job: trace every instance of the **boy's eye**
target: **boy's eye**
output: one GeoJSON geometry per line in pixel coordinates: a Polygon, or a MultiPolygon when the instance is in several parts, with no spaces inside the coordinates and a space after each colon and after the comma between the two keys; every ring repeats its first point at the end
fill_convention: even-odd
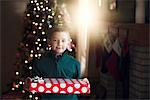
{"type": "Polygon", "coordinates": [[[65,42],[67,40],[62,40],[62,42],[65,42]]]}
{"type": "Polygon", "coordinates": [[[57,41],[55,38],[53,41],[57,41]]]}

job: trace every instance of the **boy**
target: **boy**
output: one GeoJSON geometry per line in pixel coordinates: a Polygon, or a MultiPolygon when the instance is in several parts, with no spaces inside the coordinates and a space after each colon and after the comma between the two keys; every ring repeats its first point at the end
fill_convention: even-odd
{"type": "MultiPolygon", "coordinates": [[[[71,39],[69,33],[63,29],[61,28],[54,28],[48,36],[48,44],[51,49],[50,51],[39,60],[35,62],[33,69],[33,76],[45,77],[54,78],[60,78],[75,79],[80,78],[80,65],[79,61],[78,61],[72,57],[66,54],[66,51],[69,45],[71,39]]],[[[52,100],[77,100],[77,96],[76,95],[68,94],[42,94],[41,97],[41,99],[52,100]]],[[[88,82],[87,79],[84,79],[84,80],[88,82]]]]}

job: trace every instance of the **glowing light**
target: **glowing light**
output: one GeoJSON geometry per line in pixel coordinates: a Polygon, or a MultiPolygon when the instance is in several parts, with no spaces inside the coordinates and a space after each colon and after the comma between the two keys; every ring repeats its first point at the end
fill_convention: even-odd
{"type": "Polygon", "coordinates": [[[29,98],[32,98],[32,95],[29,95],[29,98]]]}
{"type": "Polygon", "coordinates": [[[28,63],[27,59],[26,61],[25,59],[25,63],[28,63]]]}
{"type": "Polygon", "coordinates": [[[33,57],[33,54],[30,54],[30,57],[33,57]]]}
{"type": "Polygon", "coordinates": [[[29,67],[30,71],[32,68],[30,65],[29,67]]]}
{"type": "Polygon", "coordinates": [[[52,25],[49,25],[49,28],[52,28],[52,25]]]}
{"type": "Polygon", "coordinates": [[[40,41],[39,37],[37,40],[38,41],[40,41]]]}
{"type": "Polygon", "coordinates": [[[46,20],[42,19],[42,23],[43,22],[46,20]]]}
{"type": "Polygon", "coordinates": [[[16,75],[19,75],[19,72],[16,72],[16,75]]]}
{"type": "Polygon", "coordinates": [[[40,3],[36,3],[37,7],[39,4],[40,3]]]}
{"type": "Polygon", "coordinates": [[[38,24],[41,26],[42,26],[42,23],[38,24]]]}
{"type": "Polygon", "coordinates": [[[38,44],[38,42],[35,42],[35,44],[38,44]]]}
{"type": "Polygon", "coordinates": [[[46,41],[45,37],[43,40],[44,41],[46,41]]]}
{"type": "Polygon", "coordinates": [[[42,11],[45,11],[45,8],[43,8],[42,11]]]}
{"type": "Polygon", "coordinates": [[[43,5],[39,6],[42,8],[43,8],[43,5]]]}
{"type": "Polygon", "coordinates": [[[43,2],[40,2],[40,4],[43,4],[43,2]]]}
{"type": "Polygon", "coordinates": [[[42,27],[39,27],[39,29],[42,29],[42,27]]]}
{"type": "Polygon", "coordinates": [[[23,91],[22,89],[22,93],[25,93],[24,89],[23,91]]]}
{"type": "Polygon", "coordinates": [[[36,17],[39,17],[39,15],[36,15],[36,17]]]}
{"type": "Polygon", "coordinates": [[[37,51],[38,50],[41,48],[37,47],[37,51]]]}
{"type": "Polygon", "coordinates": [[[36,8],[33,9],[36,10],[36,8]]]}
{"type": "Polygon", "coordinates": [[[22,81],[20,81],[19,84],[22,84],[22,81]]]}
{"type": "Polygon", "coordinates": [[[52,9],[48,9],[49,13],[51,10],[52,9]]]}
{"type": "Polygon", "coordinates": [[[48,7],[46,7],[46,10],[48,10],[48,7]]]}
{"type": "Polygon", "coordinates": [[[36,27],[38,24],[39,23],[35,23],[36,27]]]}
{"type": "Polygon", "coordinates": [[[35,32],[37,31],[33,31],[33,34],[37,33],[35,32]]]}
{"type": "Polygon", "coordinates": [[[45,33],[46,32],[42,32],[43,36],[45,33]]]}
{"type": "Polygon", "coordinates": [[[38,54],[39,58],[41,55],[42,54],[38,54]]]}
{"type": "Polygon", "coordinates": [[[35,57],[38,57],[37,53],[36,55],[35,53],[35,57]]]}
{"type": "Polygon", "coordinates": [[[30,2],[33,3],[33,1],[30,2]]]}
{"type": "Polygon", "coordinates": [[[38,100],[38,97],[35,97],[35,100],[38,100]]]}
{"type": "Polygon", "coordinates": [[[33,53],[33,50],[31,50],[31,53],[33,53]]]}
{"type": "Polygon", "coordinates": [[[12,88],[12,90],[15,90],[15,88],[12,88]]]}
{"type": "Polygon", "coordinates": [[[31,14],[27,14],[28,18],[30,15],[31,14]]]}
{"type": "Polygon", "coordinates": [[[38,45],[41,46],[41,44],[38,45]]]}

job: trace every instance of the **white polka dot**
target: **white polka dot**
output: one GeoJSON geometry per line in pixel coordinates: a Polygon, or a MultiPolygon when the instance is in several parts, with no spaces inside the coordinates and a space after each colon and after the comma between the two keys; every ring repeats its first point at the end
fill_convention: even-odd
{"type": "Polygon", "coordinates": [[[53,85],[51,83],[47,83],[45,84],[46,88],[49,88],[53,85]]]}
{"type": "Polygon", "coordinates": [[[51,93],[51,91],[47,90],[46,93],[51,93]]]}
{"type": "Polygon", "coordinates": [[[34,88],[36,88],[37,87],[37,83],[31,83],[31,87],[34,88]]]}
{"type": "Polygon", "coordinates": [[[73,89],[70,85],[67,89],[67,90],[69,93],[73,92],[73,89]]]}
{"type": "Polygon", "coordinates": [[[80,94],[80,92],[78,91],[73,92],[76,94],[80,94]]]}
{"type": "Polygon", "coordinates": [[[54,93],[57,93],[59,90],[60,89],[56,86],[54,86],[52,90],[53,90],[54,93]]]}
{"type": "Polygon", "coordinates": [[[41,85],[38,89],[39,92],[43,92],[44,91],[44,87],[42,86],[41,85]]]}
{"type": "Polygon", "coordinates": [[[61,83],[60,86],[61,88],[65,88],[66,86],[66,84],[65,83],[61,83]]]}
{"type": "Polygon", "coordinates": [[[64,91],[60,91],[60,93],[65,94],[67,93],[64,91]]]}
{"type": "Polygon", "coordinates": [[[88,92],[87,91],[87,88],[86,87],[82,87],[81,91],[84,93],[88,92]]]}
{"type": "Polygon", "coordinates": [[[80,84],[74,84],[74,86],[76,89],[80,88],[80,84]]]}

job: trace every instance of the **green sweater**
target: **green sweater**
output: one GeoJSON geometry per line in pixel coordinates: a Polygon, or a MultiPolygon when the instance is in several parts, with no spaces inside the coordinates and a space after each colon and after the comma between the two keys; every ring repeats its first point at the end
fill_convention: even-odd
{"type": "MultiPolygon", "coordinates": [[[[63,56],[55,57],[55,55],[51,50],[50,52],[43,56],[40,60],[36,60],[34,63],[33,70],[33,76],[38,76],[44,78],[44,77],[47,78],[60,78],[75,79],[80,78],[80,64],[77,60],[70,56],[64,53],[64,54],[61,55],[63,56]]],[[[76,95],[66,94],[41,94],[41,99],[46,100],[77,100],[77,96],[76,95]]]]}

